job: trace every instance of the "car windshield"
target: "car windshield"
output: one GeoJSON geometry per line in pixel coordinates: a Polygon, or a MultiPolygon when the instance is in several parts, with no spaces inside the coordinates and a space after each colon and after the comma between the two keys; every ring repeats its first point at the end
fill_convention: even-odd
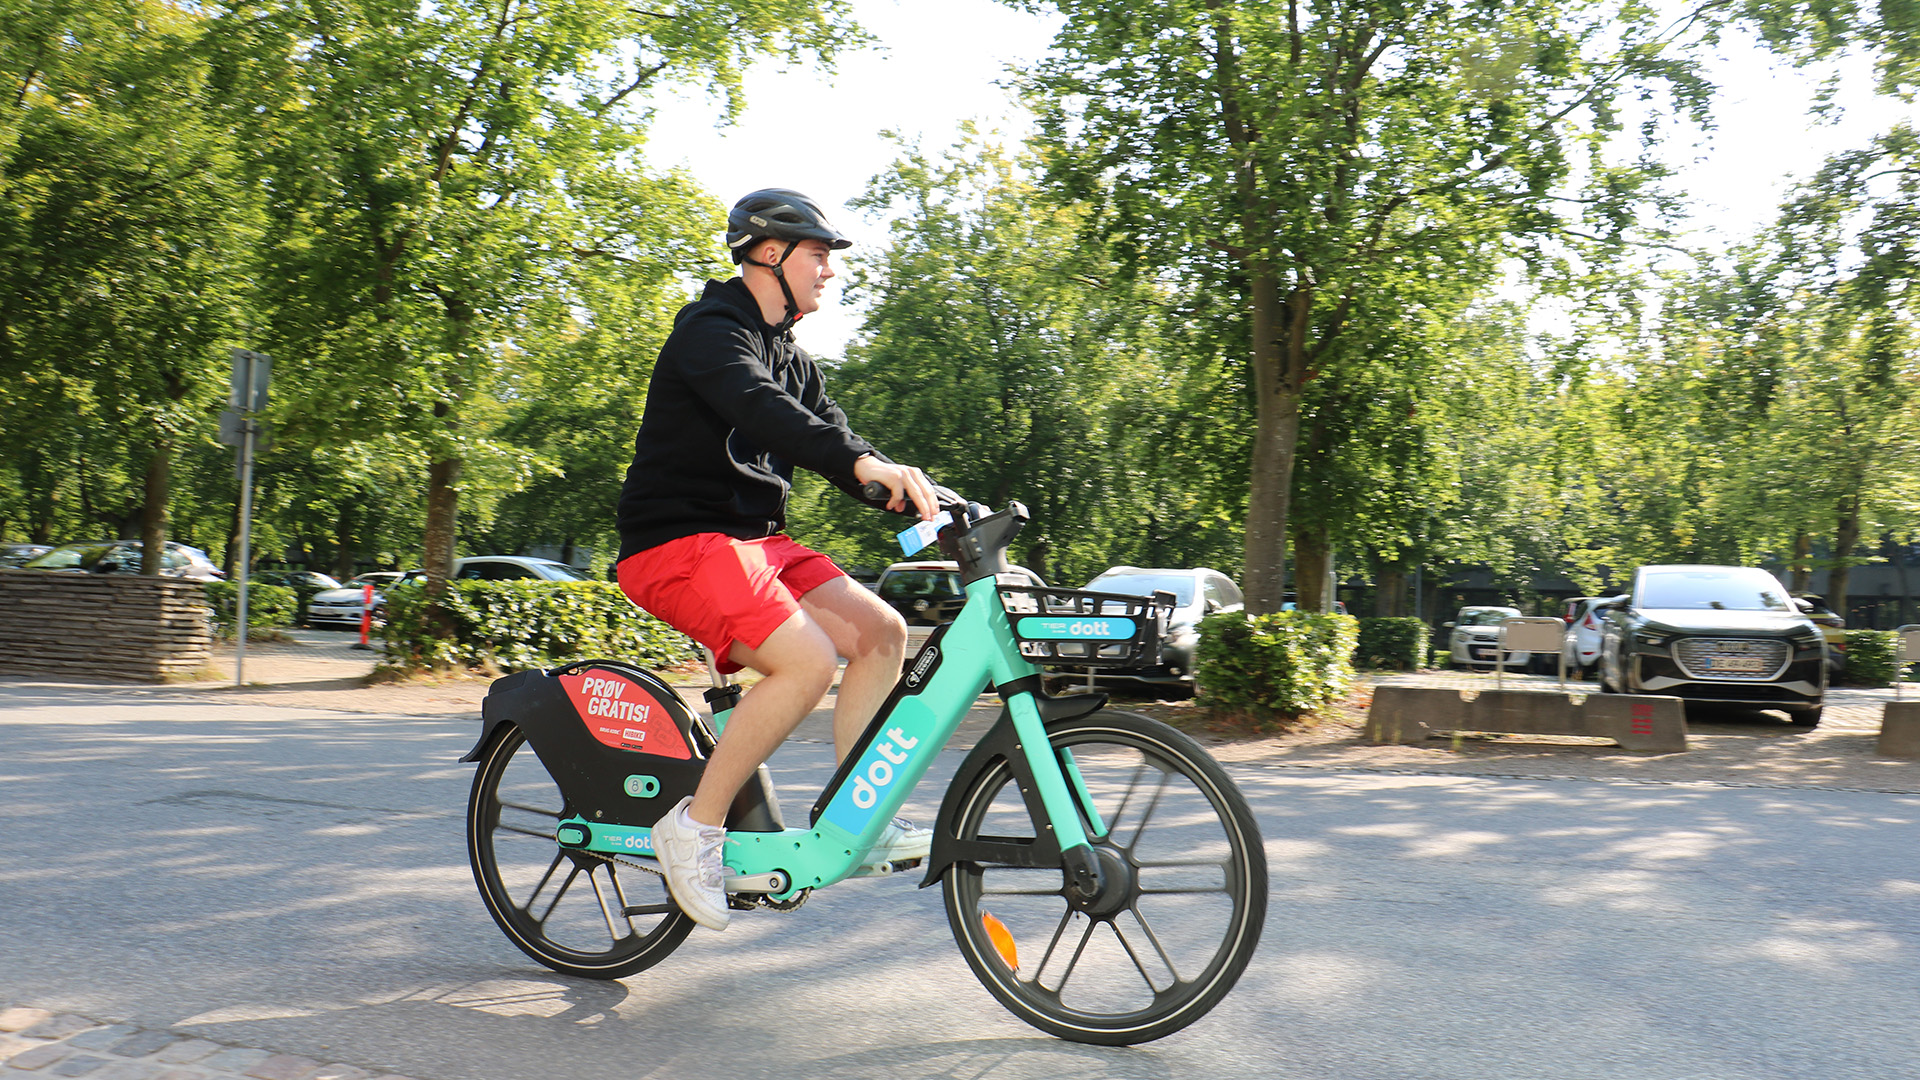
{"type": "Polygon", "coordinates": [[[1166,591],[1174,594],[1177,607],[1187,607],[1193,602],[1196,584],[1194,578],[1183,576],[1143,574],[1115,574],[1098,577],[1088,584],[1087,590],[1138,596],[1148,596],[1157,591],[1166,591]]]}
{"type": "Polygon", "coordinates": [[[1503,608],[1483,608],[1462,610],[1456,621],[1460,626],[1498,626],[1510,618],[1520,617],[1517,609],[1503,608]]]}
{"type": "Polygon", "coordinates": [[[881,594],[890,599],[915,598],[950,598],[962,595],[958,585],[957,572],[945,570],[899,570],[887,575],[881,594]]]}
{"type": "Polygon", "coordinates": [[[569,580],[586,581],[591,580],[588,576],[568,565],[554,562],[540,564],[550,578],[557,580],[569,580]]]}
{"type": "Polygon", "coordinates": [[[1787,612],[1792,610],[1786,591],[1772,575],[1762,570],[1746,568],[1701,568],[1697,569],[1651,571],[1643,573],[1634,605],[1644,609],[1696,609],[1787,612]]]}

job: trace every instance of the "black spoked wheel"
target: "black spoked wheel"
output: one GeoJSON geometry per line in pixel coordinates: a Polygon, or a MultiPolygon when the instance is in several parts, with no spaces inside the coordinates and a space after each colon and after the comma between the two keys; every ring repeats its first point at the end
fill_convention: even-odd
{"type": "MultiPolygon", "coordinates": [[[[1178,1031],[1207,1013],[1231,988],[1253,955],[1266,917],[1266,857],[1254,818],[1243,796],[1217,763],[1187,736],[1150,718],[1128,713],[1101,713],[1049,727],[1050,741],[1070,778],[1078,775],[1093,804],[1082,820],[1100,863],[1104,885],[1099,896],[1069,900],[1061,870],[959,862],[944,875],[944,893],[951,927],[967,963],[991,993],[1017,1016],[1045,1032],[1074,1041],[1115,1045],[1150,1041],[1178,1031]]],[[[1004,761],[984,772],[964,795],[954,824],[957,839],[1030,838],[1036,834],[1011,768],[1004,761]]]]}
{"type": "Polygon", "coordinates": [[[522,732],[509,724],[481,759],[468,807],[468,840],[471,866],[483,900],[498,925],[518,948],[545,966],[564,973],[595,979],[616,979],[652,966],[672,951],[695,925],[671,900],[661,877],[584,853],[560,849],[554,831],[566,812],[562,794],[522,732]]]}

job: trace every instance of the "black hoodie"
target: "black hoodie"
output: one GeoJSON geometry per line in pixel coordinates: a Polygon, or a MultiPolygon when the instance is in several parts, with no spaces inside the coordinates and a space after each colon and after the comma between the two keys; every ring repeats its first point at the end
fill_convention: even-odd
{"type": "Polygon", "coordinates": [[[701,299],[682,308],[656,362],[618,509],[621,559],[667,542],[697,533],[719,533],[740,539],[759,539],[782,531],[793,467],[805,467],[858,497],[853,463],[874,448],[849,429],[845,415],[826,394],[816,361],[794,343],[790,331],[778,331],[763,320],[756,300],[739,277],[725,282],[708,281],[701,299]]]}

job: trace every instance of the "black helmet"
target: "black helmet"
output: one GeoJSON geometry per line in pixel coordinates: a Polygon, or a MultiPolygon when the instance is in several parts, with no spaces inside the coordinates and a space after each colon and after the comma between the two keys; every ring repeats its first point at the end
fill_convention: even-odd
{"type": "Polygon", "coordinates": [[[792,189],[759,189],[741,198],[729,213],[726,241],[736,265],[745,261],[748,248],[758,239],[777,239],[794,243],[810,239],[823,241],[835,250],[850,247],[852,242],[837,231],[814,201],[792,189]]]}

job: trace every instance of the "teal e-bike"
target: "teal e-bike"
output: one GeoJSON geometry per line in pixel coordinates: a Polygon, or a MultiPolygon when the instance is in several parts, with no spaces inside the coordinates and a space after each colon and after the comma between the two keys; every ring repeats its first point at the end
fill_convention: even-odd
{"type": "MultiPolygon", "coordinates": [[[[938,544],[960,567],[967,600],[955,619],[934,631],[819,797],[804,826],[785,822],[765,765],[732,804],[725,853],[730,907],[796,909],[816,888],[911,869],[913,864],[870,864],[867,853],[984,692],[1000,698],[1000,718],[958,765],[940,806],[922,885],[941,885],[951,929],[965,961],[991,994],[1022,1020],[1059,1038],[1126,1045],[1167,1036],[1205,1015],[1230,990],[1249,962],[1263,928],[1268,881],[1262,840],[1245,798],[1222,768],[1191,738],[1152,718],[1105,709],[1106,694],[1047,695],[1042,668],[1154,665],[1172,599],[1003,584],[1009,544],[1029,517],[1018,502],[996,512],[943,492],[938,544]]],[[[469,859],[484,903],[509,940],[535,960],[564,974],[612,980],[649,968],[675,949],[695,925],[672,901],[653,856],[649,826],[697,787],[702,767],[742,690],[725,684],[708,691],[711,725],[657,675],[618,660],[586,660],[498,679],[484,700],[481,738],[464,760],[479,763],[468,808],[469,859]]]]}

